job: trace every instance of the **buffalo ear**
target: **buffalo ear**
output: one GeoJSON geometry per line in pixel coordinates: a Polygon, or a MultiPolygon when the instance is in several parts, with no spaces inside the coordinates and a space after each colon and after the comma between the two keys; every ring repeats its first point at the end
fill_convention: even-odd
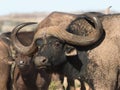
{"type": "Polygon", "coordinates": [[[74,47],[69,45],[65,45],[65,55],[68,56],[73,56],[77,55],[77,49],[74,47]]]}

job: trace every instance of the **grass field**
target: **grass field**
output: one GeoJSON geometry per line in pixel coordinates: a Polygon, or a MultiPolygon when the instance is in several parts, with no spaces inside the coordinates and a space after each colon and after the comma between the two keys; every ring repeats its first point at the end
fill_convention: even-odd
{"type": "MultiPolygon", "coordinates": [[[[36,13],[22,14],[11,14],[3,16],[0,16],[0,32],[5,32],[10,31],[17,25],[24,22],[38,22],[38,23],[46,17],[49,13],[46,13],[42,12],[40,13],[36,13]]],[[[28,30],[32,30],[29,28],[25,28],[25,30],[30,31],[28,30]]]]}

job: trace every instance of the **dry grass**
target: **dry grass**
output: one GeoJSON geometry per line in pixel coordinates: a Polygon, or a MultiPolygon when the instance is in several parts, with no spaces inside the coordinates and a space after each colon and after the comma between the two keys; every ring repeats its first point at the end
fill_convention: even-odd
{"type": "Polygon", "coordinates": [[[49,89],[47,90],[63,90],[63,87],[60,81],[56,81],[55,83],[55,81],[51,81],[50,86],[49,84],[49,89]]]}
{"type": "MultiPolygon", "coordinates": [[[[3,32],[11,31],[15,26],[21,23],[26,22],[38,22],[38,23],[46,17],[49,13],[45,13],[43,12],[41,13],[35,13],[21,14],[11,14],[4,16],[0,16],[0,31],[3,32]]],[[[32,30],[30,28],[26,28],[27,31],[29,31],[29,29],[32,30]]]]}

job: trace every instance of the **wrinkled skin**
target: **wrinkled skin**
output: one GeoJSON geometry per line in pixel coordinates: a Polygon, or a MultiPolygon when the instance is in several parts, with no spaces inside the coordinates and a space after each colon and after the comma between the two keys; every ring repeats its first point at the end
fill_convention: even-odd
{"type": "Polygon", "coordinates": [[[14,87],[13,90],[48,90],[48,87],[50,82],[50,78],[49,74],[46,73],[45,70],[37,70],[34,65],[32,61],[32,58],[21,54],[17,54],[15,60],[17,66],[15,67],[14,76],[14,85],[13,83],[14,87]]]}

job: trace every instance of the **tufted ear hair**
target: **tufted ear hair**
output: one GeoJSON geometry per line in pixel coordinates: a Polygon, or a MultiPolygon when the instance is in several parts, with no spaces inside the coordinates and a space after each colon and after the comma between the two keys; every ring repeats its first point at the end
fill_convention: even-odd
{"type": "Polygon", "coordinates": [[[77,49],[74,47],[69,45],[65,45],[65,55],[68,56],[73,56],[77,55],[77,49]]]}

